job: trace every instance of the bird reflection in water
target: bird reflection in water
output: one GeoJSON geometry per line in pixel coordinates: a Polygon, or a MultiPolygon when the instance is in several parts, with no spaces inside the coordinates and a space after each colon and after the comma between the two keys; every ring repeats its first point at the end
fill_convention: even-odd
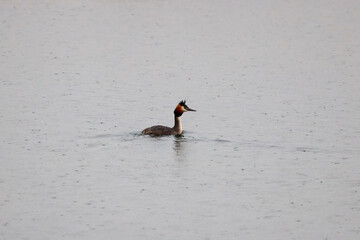
{"type": "Polygon", "coordinates": [[[174,138],[174,144],[173,148],[175,152],[176,158],[176,160],[180,161],[184,161],[185,159],[184,143],[188,140],[182,135],[175,135],[174,138]]]}

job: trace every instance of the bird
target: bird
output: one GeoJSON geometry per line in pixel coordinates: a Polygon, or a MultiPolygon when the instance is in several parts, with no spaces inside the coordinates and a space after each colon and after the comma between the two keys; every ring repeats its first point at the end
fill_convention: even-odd
{"type": "Polygon", "coordinates": [[[190,108],[186,105],[186,101],[182,99],[177,105],[174,111],[174,125],[173,127],[169,127],[161,125],[157,125],[144,129],[142,132],[143,135],[157,136],[174,135],[181,135],[182,133],[182,127],[180,118],[184,112],[191,111],[197,111],[195,110],[190,108]]]}

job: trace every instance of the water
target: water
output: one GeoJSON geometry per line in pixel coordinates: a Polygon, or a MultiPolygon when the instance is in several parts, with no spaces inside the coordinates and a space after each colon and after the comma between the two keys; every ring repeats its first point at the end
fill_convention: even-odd
{"type": "Polygon", "coordinates": [[[271,239],[359,239],[360,233],[359,156],[360,131],[359,36],[358,2],[319,1],[309,4],[277,1],[269,6],[251,1],[236,2],[186,1],[159,2],[125,1],[78,1],[51,3],[29,1],[25,3],[1,3],[0,26],[1,44],[0,145],[0,239],[271,239]],[[140,135],[142,129],[157,124],[172,126],[175,105],[186,98],[188,106],[197,110],[182,115],[184,135],[154,138],[140,135]]]}

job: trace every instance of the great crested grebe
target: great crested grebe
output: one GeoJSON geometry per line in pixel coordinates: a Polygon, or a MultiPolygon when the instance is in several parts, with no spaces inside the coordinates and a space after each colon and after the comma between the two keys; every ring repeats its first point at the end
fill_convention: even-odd
{"type": "Polygon", "coordinates": [[[171,128],[166,126],[158,125],[147,128],[142,131],[142,134],[147,135],[155,136],[172,135],[180,135],[182,132],[182,127],[180,118],[183,113],[189,111],[197,111],[190,108],[186,105],[186,101],[182,100],[176,107],[174,111],[174,116],[175,120],[174,127],[171,128]]]}

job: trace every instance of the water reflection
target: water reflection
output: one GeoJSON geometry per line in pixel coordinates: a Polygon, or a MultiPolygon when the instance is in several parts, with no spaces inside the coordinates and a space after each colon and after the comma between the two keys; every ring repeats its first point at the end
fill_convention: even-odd
{"type": "Polygon", "coordinates": [[[184,161],[185,159],[185,153],[184,149],[185,145],[183,144],[188,140],[182,135],[177,135],[175,136],[174,137],[174,142],[173,140],[174,145],[173,148],[175,152],[176,160],[180,161],[184,161]]]}

